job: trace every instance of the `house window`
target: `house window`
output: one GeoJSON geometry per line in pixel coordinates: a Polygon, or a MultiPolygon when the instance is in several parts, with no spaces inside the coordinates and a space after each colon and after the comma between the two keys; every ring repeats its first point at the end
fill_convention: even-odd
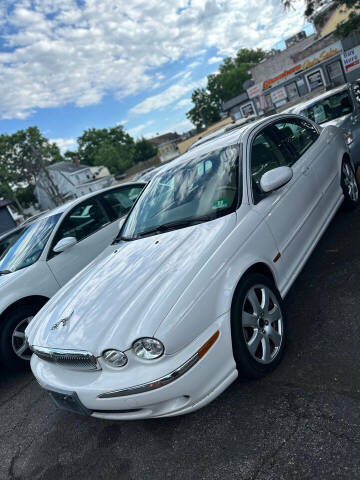
{"type": "Polygon", "coordinates": [[[306,76],[307,81],[310,91],[314,90],[319,87],[324,86],[325,83],[323,77],[322,72],[320,69],[311,73],[306,76]]]}
{"type": "Polygon", "coordinates": [[[241,107],[241,111],[244,117],[247,117],[255,114],[252,102],[246,104],[241,107]]]}
{"type": "Polygon", "coordinates": [[[327,65],[327,70],[330,80],[331,84],[335,86],[342,85],[345,81],[343,70],[341,64],[339,60],[337,60],[327,65]]]}
{"type": "Polygon", "coordinates": [[[298,87],[297,86],[296,82],[292,82],[285,87],[289,101],[299,97],[298,87]]]}

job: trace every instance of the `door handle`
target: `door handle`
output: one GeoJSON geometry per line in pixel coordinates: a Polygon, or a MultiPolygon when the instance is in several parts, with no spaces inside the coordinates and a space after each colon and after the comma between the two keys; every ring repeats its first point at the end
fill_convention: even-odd
{"type": "Polygon", "coordinates": [[[302,170],[302,174],[307,175],[309,173],[310,169],[310,168],[308,165],[306,168],[305,166],[302,170]]]}

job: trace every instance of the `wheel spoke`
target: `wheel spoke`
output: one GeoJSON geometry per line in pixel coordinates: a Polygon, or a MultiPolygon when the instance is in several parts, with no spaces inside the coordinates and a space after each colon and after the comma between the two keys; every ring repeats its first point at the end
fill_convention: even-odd
{"type": "Polygon", "coordinates": [[[268,334],[270,339],[271,339],[275,346],[275,347],[279,347],[281,343],[281,335],[274,329],[272,327],[268,334]]]}
{"type": "Polygon", "coordinates": [[[261,307],[264,311],[264,312],[268,311],[270,295],[269,294],[269,290],[265,287],[261,289],[262,296],[261,303],[261,307]]]}
{"type": "Polygon", "coordinates": [[[254,357],[256,352],[256,351],[262,338],[262,336],[259,331],[256,331],[256,332],[252,338],[250,340],[247,345],[250,352],[254,357]]]}
{"type": "Polygon", "coordinates": [[[246,329],[246,327],[257,328],[257,316],[253,314],[251,314],[247,312],[243,312],[242,315],[242,324],[246,329]]]}
{"type": "Polygon", "coordinates": [[[272,323],[280,319],[281,315],[280,309],[279,309],[278,305],[274,305],[273,309],[264,313],[264,319],[270,321],[268,322],[272,323]]]}
{"type": "Polygon", "coordinates": [[[25,333],[20,331],[14,331],[13,336],[17,338],[25,339],[25,333]]]}
{"type": "Polygon", "coordinates": [[[28,347],[27,343],[25,341],[21,346],[21,347],[16,350],[16,352],[19,356],[23,354],[26,350],[28,347]]]}
{"type": "Polygon", "coordinates": [[[259,301],[254,288],[253,288],[248,292],[248,296],[247,297],[253,308],[255,314],[257,315],[260,313],[260,309],[261,309],[259,301]]]}
{"type": "Polygon", "coordinates": [[[263,337],[261,341],[262,345],[263,352],[262,355],[262,360],[265,362],[269,362],[271,358],[271,349],[269,339],[267,336],[263,337]]]}

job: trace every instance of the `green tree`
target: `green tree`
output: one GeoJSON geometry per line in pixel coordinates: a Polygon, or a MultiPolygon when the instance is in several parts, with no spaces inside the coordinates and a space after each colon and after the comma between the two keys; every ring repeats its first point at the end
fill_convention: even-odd
{"type": "MultiPolygon", "coordinates": [[[[335,7],[344,7],[344,9],[353,9],[355,10],[350,14],[349,18],[338,25],[335,30],[335,34],[339,37],[346,37],[356,29],[360,28],[360,15],[355,9],[360,9],[360,0],[335,0],[335,2],[330,0],[306,0],[306,4],[305,17],[309,20],[311,20],[316,9],[325,5],[333,3],[335,7]]],[[[281,2],[286,9],[289,9],[293,7],[294,0],[281,0],[281,2]]],[[[319,16],[317,21],[321,23],[322,18],[323,17],[319,16]]]]}
{"type": "Polygon", "coordinates": [[[60,204],[63,200],[56,185],[53,181],[47,167],[52,163],[62,160],[59,148],[55,143],[50,143],[41,133],[37,127],[29,127],[25,130],[20,130],[11,135],[4,134],[0,135],[0,188],[2,195],[14,200],[20,211],[21,209],[17,193],[26,188],[33,188],[37,183],[47,191],[56,204],[60,204]]]}
{"type": "Polygon", "coordinates": [[[82,163],[92,166],[95,165],[106,165],[112,174],[117,174],[121,173],[132,165],[135,147],[135,143],[132,137],[124,131],[123,127],[119,125],[115,127],[100,129],[93,128],[84,131],[82,135],[77,139],[79,148],[76,154],[82,163]]]}
{"type": "Polygon", "coordinates": [[[198,131],[200,131],[209,125],[215,122],[220,120],[221,103],[210,91],[204,88],[200,88],[195,90],[192,94],[192,102],[194,103],[194,107],[186,114],[187,116],[196,127],[198,131]]]}
{"type": "Polygon", "coordinates": [[[196,126],[199,131],[217,121],[222,117],[220,115],[222,103],[235,97],[243,92],[243,83],[250,78],[249,69],[264,58],[265,52],[260,49],[250,49],[244,48],[239,50],[234,58],[229,57],[225,59],[219,67],[219,73],[212,74],[207,77],[207,87],[196,89],[192,95],[193,108],[187,113],[187,117],[196,126]]]}
{"type": "Polygon", "coordinates": [[[136,163],[141,162],[149,159],[153,157],[157,154],[157,148],[149,141],[142,137],[135,142],[134,155],[133,159],[135,164],[136,163]]]}

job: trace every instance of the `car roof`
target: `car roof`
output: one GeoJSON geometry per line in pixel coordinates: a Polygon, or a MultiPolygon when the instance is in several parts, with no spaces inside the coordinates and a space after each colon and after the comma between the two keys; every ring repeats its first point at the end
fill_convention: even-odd
{"type": "MultiPolygon", "coordinates": [[[[263,123],[267,123],[269,120],[284,117],[284,115],[280,113],[259,119],[244,125],[236,126],[232,129],[212,138],[205,142],[188,150],[188,151],[171,162],[162,169],[161,172],[165,172],[170,169],[176,167],[186,164],[195,158],[212,152],[222,148],[240,143],[242,139],[247,132],[255,128],[263,123]]],[[[157,177],[158,173],[153,177],[153,178],[157,177]]]]}
{"type": "Polygon", "coordinates": [[[345,84],[341,86],[328,91],[321,94],[317,96],[312,98],[312,99],[294,106],[292,110],[294,113],[298,113],[298,112],[315,104],[322,100],[327,98],[333,95],[341,92],[349,88],[349,84],[345,84]]]}

